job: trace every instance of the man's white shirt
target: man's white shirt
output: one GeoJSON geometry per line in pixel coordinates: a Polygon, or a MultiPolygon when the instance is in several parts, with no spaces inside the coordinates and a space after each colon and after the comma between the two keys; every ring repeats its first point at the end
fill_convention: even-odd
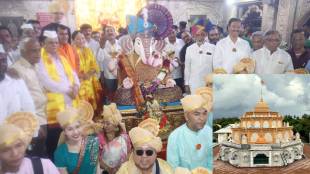
{"type": "Polygon", "coordinates": [[[121,52],[121,47],[118,41],[117,39],[113,45],[109,42],[111,41],[106,41],[104,49],[100,50],[100,65],[102,69],[104,72],[104,77],[107,79],[116,79],[117,77],[111,72],[110,72],[108,67],[109,63],[112,59],[111,54],[109,54],[113,51],[121,52]]]}
{"type": "Polygon", "coordinates": [[[271,52],[265,47],[261,48],[261,49],[254,51],[251,57],[255,60],[256,64],[255,71],[256,74],[282,74],[288,71],[293,70],[294,70],[291,57],[287,52],[279,48],[277,48],[277,50],[271,54],[271,52]]]}
{"type": "Polygon", "coordinates": [[[97,61],[97,64],[99,64],[99,58],[98,58],[100,50],[101,50],[99,42],[98,42],[95,40],[91,38],[86,44],[86,47],[90,48],[92,50],[93,54],[97,61]]]}
{"type": "Polygon", "coordinates": [[[213,67],[214,69],[219,68],[224,68],[228,74],[233,72],[233,66],[238,63],[242,58],[246,58],[250,56],[251,50],[249,43],[245,40],[241,38],[238,37],[237,41],[234,44],[230,37],[231,36],[227,36],[219,41],[220,42],[217,42],[214,54],[213,63],[213,67]]]}
{"type": "Polygon", "coordinates": [[[215,46],[209,43],[205,43],[199,46],[195,43],[188,47],[186,53],[185,62],[184,79],[185,85],[189,85],[192,94],[195,93],[195,92],[197,88],[205,86],[205,80],[204,80],[207,75],[207,74],[212,73],[213,55],[215,48],[215,46]]]}
{"type": "Polygon", "coordinates": [[[13,79],[6,75],[5,74],[5,78],[0,82],[0,123],[2,123],[5,119],[7,117],[13,113],[22,111],[25,112],[31,112],[35,115],[35,106],[33,100],[27,87],[22,79],[13,79]]]}

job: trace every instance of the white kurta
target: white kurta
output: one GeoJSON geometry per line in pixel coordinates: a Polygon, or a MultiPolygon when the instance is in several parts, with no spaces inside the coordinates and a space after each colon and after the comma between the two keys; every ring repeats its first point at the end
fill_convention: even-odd
{"type": "MultiPolygon", "coordinates": [[[[70,97],[68,93],[72,90],[71,89],[72,86],[66,74],[63,66],[60,60],[60,58],[56,57],[50,56],[50,60],[52,61],[56,68],[58,74],[60,78],[60,81],[56,81],[52,79],[49,75],[45,66],[42,60],[38,63],[38,76],[41,83],[44,89],[47,91],[55,93],[60,93],[64,95],[65,102],[67,106],[71,106],[72,104],[72,100],[71,95],[70,97]]],[[[73,71],[74,82],[75,84],[74,85],[80,86],[80,83],[77,74],[73,71]]]]}
{"type": "Polygon", "coordinates": [[[185,60],[184,81],[185,85],[189,85],[191,93],[194,94],[197,88],[205,86],[205,80],[204,80],[207,74],[212,73],[213,69],[212,68],[213,59],[213,55],[215,47],[214,45],[205,42],[204,44],[200,46],[196,43],[193,44],[187,48],[185,60]]]}
{"type": "Polygon", "coordinates": [[[34,102],[36,110],[36,115],[40,117],[39,121],[41,125],[43,125],[47,123],[46,110],[47,98],[44,93],[43,88],[38,77],[36,67],[35,65],[31,65],[25,58],[21,57],[20,59],[15,62],[12,66],[18,73],[18,74],[24,81],[28,88],[34,102]]]}
{"type": "MultiPolygon", "coordinates": [[[[172,51],[176,52],[175,53],[175,57],[180,61],[180,51],[184,45],[184,42],[180,39],[176,39],[176,42],[175,43],[171,43],[168,41],[166,41],[166,44],[163,50],[164,51],[168,53],[172,51]]],[[[175,79],[182,78],[182,68],[180,64],[179,66],[174,69],[171,73],[172,78],[175,79]]]]}
{"type": "Polygon", "coordinates": [[[283,50],[278,48],[275,52],[271,54],[269,50],[265,47],[262,48],[253,52],[253,53],[251,57],[256,61],[255,73],[258,74],[282,74],[290,70],[294,70],[291,57],[287,52],[283,50]]]}
{"type": "Polygon", "coordinates": [[[13,79],[6,75],[4,79],[0,82],[0,123],[2,123],[6,117],[15,112],[23,111],[26,112],[31,112],[35,115],[35,106],[29,91],[27,87],[22,79],[13,79]]]}
{"type": "Polygon", "coordinates": [[[113,75],[113,73],[109,71],[108,64],[109,66],[109,62],[113,59],[112,58],[110,53],[115,51],[117,52],[121,52],[121,48],[118,41],[116,40],[115,44],[113,46],[108,40],[105,44],[105,46],[102,53],[103,53],[104,60],[100,60],[102,63],[102,68],[104,72],[104,77],[107,79],[117,79],[117,76],[113,75]]]}
{"type": "Polygon", "coordinates": [[[239,62],[242,58],[246,58],[250,56],[251,50],[249,43],[245,40],[241,38],[236,39],[238,40],[234,44],[229,35],[227,37],[222,39],[218,42],[217,42],[214,55],[213,67],[214,69],[219,68],[224,68],[228,74],[233,72],[233,66],[239,62]]]}

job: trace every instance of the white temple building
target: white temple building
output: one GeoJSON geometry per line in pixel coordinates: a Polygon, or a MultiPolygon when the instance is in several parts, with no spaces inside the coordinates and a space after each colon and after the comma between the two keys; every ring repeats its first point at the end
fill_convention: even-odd
{"type": "Polygon", "coordinates": [[[272,112],[266,102],[261,99],[256,105],[253,111],[247,112],[240,118],[240,123],[231,127],[231,137],[224,140],[221,139],[220,160],[225,161],[236,167],[267,167],[284,166],[293,163],[295,160],[303,159],[303,143],[301,142],[299,132],[294,137],[292,127],[287,123],[283,122],[283,117],[277,112],[272,112]]]}

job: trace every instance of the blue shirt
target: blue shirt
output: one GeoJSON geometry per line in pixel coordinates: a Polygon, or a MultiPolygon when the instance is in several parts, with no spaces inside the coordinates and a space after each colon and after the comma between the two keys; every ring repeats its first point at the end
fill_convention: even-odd
{"type": "Polygon", "coordinates": [[[206,123],[203,129],[202,129],[197,132],[193,131],[188,128],[186,124],[182,125],[173,131],[170,135],[168,139],[167,154],[167,160],[170,165],[175,169],[177,167],[182,167],[187,168],[191,170],[198,167],[202,167],[206,168],[212,172],[213,157],[212,140],[212,128],[206,123]]]}

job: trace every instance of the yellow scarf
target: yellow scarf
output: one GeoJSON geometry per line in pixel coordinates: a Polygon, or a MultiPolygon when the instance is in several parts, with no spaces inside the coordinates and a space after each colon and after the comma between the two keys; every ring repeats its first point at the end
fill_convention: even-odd
{"type": "MultiPolygon", "coordinates": [[[[59,82],[60,80],[60,78],[54,63],[52,61],[45,49],[44,48],[41,50],[41,54],[42,60],[44,64],[49,76],[55,81],[59,82]]],[[[71,85],[75,84],[74,83],[74,80],[73,71],[70,65],[67,61],[66,58],[60,55],[59,54],[60,60],[64,68],[64,70],[69,80],[71,85]]]]}
{"type": "MultiPolygon", "coordinates": [[[[79,99],[87,101],[92,104],[93,108],[95,111],[99,108],[101,108],[102,103],[101,105],[102,96],[101,98],[102,90],[101,85],[96,75],[93,75],[92,77],[88,79],[80,80],[81,86],[80,84],[79,95],[79,99]]],[[[91,50],[91,49],[86,47],[82,48],[75,47],[77,53],[79,58],[79,74],[87,74],[94,70],[97,73],[101,72],[100,71],[99,67],[95,58],[91,50]]]]}
{"type": "MultiPolygon", "coordinates": [[[[47,92],[47,96],[48,100],[47,104],[46,111],[48,118],[48,124],[52,124],[57,123],[56,116],[57,113],[64,110],[66,105],[65,102],[63,94],[59,93],[57,93],[47,92]]],[[[41,58],[47,72],[51,79],[57,82],[61,80],[56,68],[55,64],[52,61],[50,57],[44,48],[42,48],[41,51],[41,58]]],[[[73,73],[73,71],[70,65],[65,58],[65,57],[59,55],[60,59],[61,62],[64,68],[65,73],[67,76],[71,85],[75,84],[73,73]]],[[[77,99],[75,99],[72,104],[74,107],[77,106],[77,99]]]]}
{"type": "Polygon", "coordinates": [[[91,50],[92,49],[86,48],[81,48],[75,47],[80,60],[80,66],[79,73],[85,73],[85,74],[92,70],[94,70],[98,73],[100,72],[99,67],[97,64],[96,60],[91,50]]]}

